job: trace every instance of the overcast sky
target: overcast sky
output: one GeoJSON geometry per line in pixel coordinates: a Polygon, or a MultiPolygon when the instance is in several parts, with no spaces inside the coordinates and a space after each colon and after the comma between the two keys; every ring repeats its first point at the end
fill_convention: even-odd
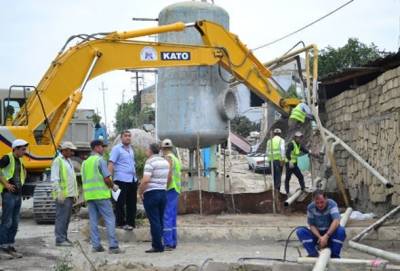
{"type": "MultiPolygon", "coordinates": [[[[0,88],[7,88],[12,84],[37,84],[60,48],[68,37],[74,34],[134,29],[154,25],[154,22],[140,22],[132,21],[131,17],[143,17],[156,18],[162,8],[178,1],[170,0],[116,0],[112,1],[106,0],[16,0],[1,0],[0,7],[0,88]]],[[[266,48],[256,51],[257,56],[263,62],[279,56],[301,39],[306,43],[315,43],[321,48],[331,45],[335,47],[344,45],[349,37],[356,37],[365,43],[375,43],[381,50],[396,51],[399,46],[400,16],[400,0],[357,0],[338,12],[313,26],[285,40],[266,48]]],[[[230,30],[239,36],[241,40],[251,48],[275,39],[296,29],[325,14],[348,0],[332,0],[328,1],[314,0],[215,0],[216,4],[227,10],[230,15],[230,30]]],[[[131,79],[132,74],[119,71],[107,74],[89,82],[81,108],[89,108],[98,109],[103,116],[102,100],[99,90],[102,81],[108,89],[106,93],[108,126],[110,126],[114,118],[117,103],[121,102],[123,89],[125,89],[125,100],[133,95],[134,83],[131,79]]],[[[153,79],[148,76],[146,80],[148,85],[153,79]]]]}

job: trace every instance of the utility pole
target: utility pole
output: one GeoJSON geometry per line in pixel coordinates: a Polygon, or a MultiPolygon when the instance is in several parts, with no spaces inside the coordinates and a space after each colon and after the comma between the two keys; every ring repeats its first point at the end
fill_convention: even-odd
{"type": "Polygon", "coordinates": [[[125,89],[123,89],[122,92],[122,99],[121,104],[124,104],[125,96],[125,89]]]}
{"type": "Polygon", "coordinates": [[[136,87],[135,91],[136,91],[135,95],[138,102],[139,107],[138,109],[140,112],[141,108],[141,99],[140,86],[139,81],[140,79],[144,80],[144,76],[143,75],[139,76],[139,72],[141,71],[133,71],[134,75],[134,76],[130,78],[133,80],[135,80],[136,87]]]}
{"type": "Polygon", "coordinates": [[[107,128],[107,120],[106,109],[105,96],[105,92],[109,89],[105,88],[104,83],[103,81],[101,84],[101,88],[100,86],[99,90],[102,91],[103,99],[103,106],[104,114],[105,124],[107,128]]]}

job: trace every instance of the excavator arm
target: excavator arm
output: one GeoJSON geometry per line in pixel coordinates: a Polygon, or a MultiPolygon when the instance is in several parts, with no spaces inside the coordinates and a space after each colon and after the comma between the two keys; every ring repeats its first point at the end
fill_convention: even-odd
{"type": "Polygon", "coordinates": [[[26,158],[25,164],[28,169],[43,169],[49,166],[55,151],[53,147],[60,143],[81,100],[86,85],[88,81],[104,73],[115,70],[152,68],[220,65],[259,96],[272,103],[283,114],[288,114],[293,106],[300,102],[296,99],[285,99],[274,84],[270,81],[271,73],[235,35],[227,31],[220,25],[206,21],[200,21],[192,24],[178,23],[135,31],[110,33],[101,38],[83,42],[59,54],[51,64],[48,70],[38,85],[36,91],[30,95],[25,106],[14,121],[13,126],[1,127],[0,130],[4,144],[0,144],[0,151],[4,153],[9,150],[9,144],[15,138],[23,138],[30,142],[29,153],[26,158]],[[196,27],[202,37],[204,45],[191,45],[136,41],[131,38],[173,31],[182,31],[188,27],[196,27]],[[47,123],[47,129],[43,134],[40,142],[36,142],[34,133],[43,123],[47,123]],[[50,134],[52,139],[46,138],[50,134]]]}

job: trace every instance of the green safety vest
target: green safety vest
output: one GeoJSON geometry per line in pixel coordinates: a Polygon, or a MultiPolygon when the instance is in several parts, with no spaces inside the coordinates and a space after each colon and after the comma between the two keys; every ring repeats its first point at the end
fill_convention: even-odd
{"type": "Polygon", "coordinates": [[[291,153],[291,158],[290,162],[295,163],[297,163],[297,159],[300,155],[301,151],[300,153],[300,145],[298,145],[293,139],[292,143],[294,147],[291,153]]]}
{"type": "MultiPolygon", "coordinates": [[[[59,185],[63,194],[64,197],[68,197],[68,171],[66,163],[62,158],[63,157],[59,156],[55,158],[54,162],[58,161],[59,163],[59,173],[60,179],[59,184],[55,183],[54,184],[53,190],[52,194],[54,200],[58,197],[58,191],[56,191],[56,186],[59,185]]],[[[74,196],[77,197],[78,195],[78,191],[75,173],[73,170],[74,184],[74,196]]]]}
{"type": "Polygon", "coordinates": [[[271,140],[270,138],[267,142],[267,146],[269,149],[267,155],[270,161],[273,160],[278,160],[280,161],[285,159],[281,156],[281,151],[280,146],[283,139],[282,138],[278,136],[274,136],[272,139],[272,147],[271,144],[271,140]]]}
{"type": "MultiPolygon", "coordinates": [[[[11,152],[7,154],[9,158],[9,163],[5,168],[1,169],[0,170],[1,170],[4,177],[7,181],[11,179],[14,175],[15,167],[15,158],[12,152],[11,152]]],[[[21,185],[24,185],[25,181],[25,169],[23,165],[22,160],[23,159],[19,158],[20,164],[21,165],[20,172],[20,177],[21,185]]],[[[0,183],[0,193],[4,190],[4,186],[0,183]]]]}
{"type": "Polygon", "coordinates": [[[107,186],[104,181],[104,177],[101,173],[99,169],[99,162],[101,157],[97,155],[91,155],[88,159],[83,162],[81,170],[82,181],[83,189],[83,193],[85,201],[107,199],[111,199],[111,191],[107,186]]]}
{"type": "Polygon", "coordinates": [[[179,160],[174,154],[170,153],[171,154],[166,155],[172,159],[172,166],[173,166],[172,170],[173,170],[172,174],[172,178],[171,182],[167,188],[167,190],[175,189],[176,192],[180,193],[181,191],[181,164],[179,160]]]}
{"type": "Polygon", "coordinates": [[[306,118],[306,114],[301,108],[301,103],[300,103],[292,110],[289,118],[292,119],[293,119],[301,123],[304,123],[306,118]]]}

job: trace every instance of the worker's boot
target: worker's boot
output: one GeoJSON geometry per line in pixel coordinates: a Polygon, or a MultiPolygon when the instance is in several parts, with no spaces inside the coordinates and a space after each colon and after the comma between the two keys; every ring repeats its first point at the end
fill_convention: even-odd
{"type": "Polygon", "coordinates": [[[14,259],[14,256],[9,252],[7,248],[0,248],[0,261],[3,260],[7,260],[14,259]]]}

